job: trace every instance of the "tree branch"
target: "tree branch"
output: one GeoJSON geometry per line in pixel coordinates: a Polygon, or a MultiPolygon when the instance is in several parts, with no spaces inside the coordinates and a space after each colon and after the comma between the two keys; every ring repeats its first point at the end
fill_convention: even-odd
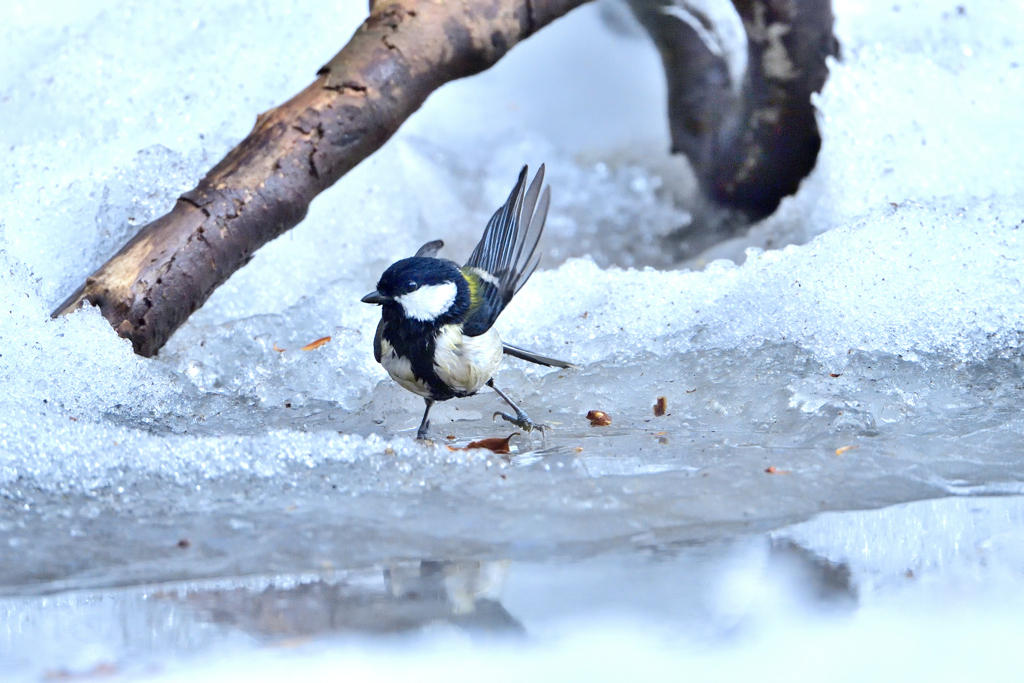
{"type": "MultiPolygon", "coordinates": [[[[252,132],[164,215],[146,226],[53,312],[54,317],[78,309],[85,300],[97,306],[121,336],[130,339],[137,354],[154,356],[179,326],[260,247],[302,221],[312,199],[385,143],[434,90],[452,80],[475,74],[493,65],[515,44],[587,0],[375,0],[370,15],[346,46],[318,72],[317,80],[285,104],[260,115],[252,132]]],[[[634,11],[661,50],[669,86],[669,116],[674,150],[688,155],[706,195],[727,208],[741,209],[754,218],[769,214],[813,167],[820,143],[810,99],[827,78],[826,57],[837,54],[830,0],[733,0],[747,35],[748,67],[741,83],[734,83],[724,53],[714,45],[714,26],[693,0],[630,0],[634,11]]]]}
{"type": "Polygon", "coordinates": [[[88,301],[97,307],[121,336],[130,339],[137,354],[153,357],[175,331],[234,271],[248,263],[256,249],[302,221],[312,199],[385,143],[432,92],[448,81],[475,74],[494,64],[517,43],[587,0],[378,0],[371,5],[371,14],[343,49],[319,71],[318,79],[288,102],[259,116],[252,132],[202,179],[197,187],[181,196],[171,211],[146,226],[53,312],[54,316],[69,313],[88,301]]]}
{"type": "Polygon", "coordinates": [[[684,0],[630,0],[634,12],[658,46],[665,66],[669,92],[669,117],[674,151],[686,153],[706,195],[727,208],[744,210],[754,219],[773,213],[782,197],[793,193],[814,165],[821,144],[810,96],[821,89],[827,77],[826,57],[838,55],[838,42],[833,38],[831,0],[733,0],[747,35],[747,69],[741,83],[733,83],[725,55],[707,42],[715,30],[709,18],[700,13],[700,4],[684,0]]]}

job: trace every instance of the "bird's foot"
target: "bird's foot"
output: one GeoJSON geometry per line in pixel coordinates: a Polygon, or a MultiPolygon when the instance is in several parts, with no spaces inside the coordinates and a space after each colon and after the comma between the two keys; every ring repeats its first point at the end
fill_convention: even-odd
{"type": "Polygon", "coordinates": [[[518,427],[527,433],[531,433],[538,430],[541,433],[544,446],[546,447],[546,431],[551,426],[541,423],[535,423],[525,412],[518,410],[515,416],[509,415],[508,413],[497,411],[492,415],[492,420],[500,416],[504,420],[518,427]]]}
{"type": "Polygon", "coordinates": [[[417,432],[416,441],[431,441],[428,437],[430,423],[425,421],[419,428],[417,432]]]}

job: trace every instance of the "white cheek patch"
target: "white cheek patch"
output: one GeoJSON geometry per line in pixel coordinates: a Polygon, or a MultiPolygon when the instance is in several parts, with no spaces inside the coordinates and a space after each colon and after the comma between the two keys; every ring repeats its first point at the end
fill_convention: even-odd
{"type": "Polygon", "coordinates": [[[457,285],[453,282],[448,282],[438,285],[425,285],[414,291],[394,298],[402,305],[407,317],[420,321],[429,321],[434,320],[447,311],[455,301],[457,293],[457,285]]]}

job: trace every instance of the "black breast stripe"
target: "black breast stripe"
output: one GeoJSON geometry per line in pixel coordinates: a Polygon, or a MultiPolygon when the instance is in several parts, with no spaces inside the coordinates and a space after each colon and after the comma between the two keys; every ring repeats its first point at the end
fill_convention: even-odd
{"type": "Polygon", "coordinates": [[[382,338],[387,340],[397,354],[409,360],[414,375],[426,383],[430,390],[432,399],[442,401],[461,396],[439,378],[434,368],[434,353],[436,348],[435,335],[437,330],[431,322],[422,322],[402,317],[399,312],[399,320],[393,320],[386,312],[379,330],[383,327],[382,338]]]}

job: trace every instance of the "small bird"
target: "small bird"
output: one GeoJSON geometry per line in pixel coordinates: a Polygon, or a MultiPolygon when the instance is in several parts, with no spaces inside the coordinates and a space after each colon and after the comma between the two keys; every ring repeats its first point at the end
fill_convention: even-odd
{"type": "Polygon", "coordinates": [[[374,338],[374,355],[391,377],[404,388],[424,398],[426,406],[416,439],[426,439],[429,429],[429,414],[434,402],[475,395],[484,385],[493,389],[515,412],[514,416],[499,411],[494,414],[528,432],[539,429],[543,436],[546,425],[536,423],[492,381],[504,354],[548,367],[574,367],[570,364],[503,343],[493,325],[502,311],[532,275],[540,260],[537,246],[543,231],[550,202],[550,188],[543,186],[544,170],[543,164],[527,189],[528,168],[524,166],[506,203],[491,217],[481,239],[464,266],[435,256],[444,245],[440,239],[423,245],[413,257],[396,261],[382,274],[375,290],[363,297],[361,302],[382,305],[382,316],[374,338]]]}

